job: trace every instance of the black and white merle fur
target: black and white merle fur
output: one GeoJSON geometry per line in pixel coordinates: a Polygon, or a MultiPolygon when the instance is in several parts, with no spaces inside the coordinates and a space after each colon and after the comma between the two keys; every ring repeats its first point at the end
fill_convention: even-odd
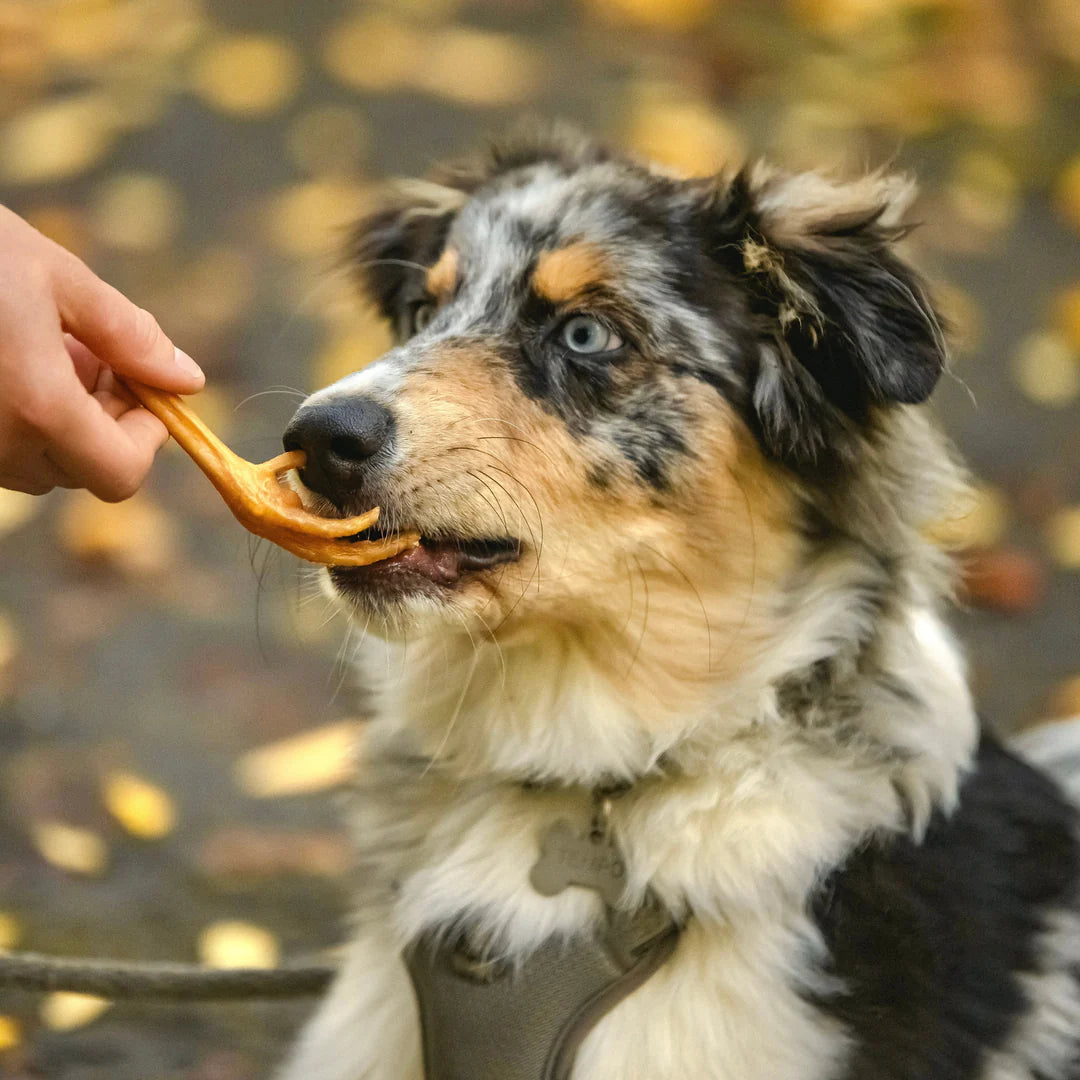
{"type": "Polygon", "coordinates": [[[283,1070],[286,1080],[421,1080],[417,1012],[400,952],[422,933],[467,934],[474,946],[516,960],[555,934],[572,941],[601,917],[598,897],[582,888],[543,898],[528,883],[542,831],[559,816],[586,820],[594,785],[629,784],[612,806],[612,829],[628,864],[627,907],[651,890],[687,924],[672,961],[598,1024],[579,1051],[574,1080],[1066,1080],[1080,1078],[1080,931],[1075,813],[1053,782],[980,733],[960,654],[940,616],[950,588],[950,564],[927,537],[962,492],[962,476],[921,409],[947,361],[941,329],[924,287],[899,250],[908,184],[879,174],[847,183],[756,167],[708,180],[681,180],[562,132],[501,144],[485,157],[397,187],[357,229],[351,256],[362,286],[398,330],[401,344],[374,365],[309,398],[297,420],[332,414],[340,429],[376,406],[386,420],[362,462],[309,464],[305,482],[346,514],[380,504],[384,529],[416,528],[425,538],[415,553],[360,571],[331,570],[326,583],[367,635],[360,660],[375,691],[375,717],[365,734],[353,805],[358,861],[355,933],[341,974],[283,1070]],[[579,354],[564,341],[568,318],[596,319],[612,348],[579,354]]]}

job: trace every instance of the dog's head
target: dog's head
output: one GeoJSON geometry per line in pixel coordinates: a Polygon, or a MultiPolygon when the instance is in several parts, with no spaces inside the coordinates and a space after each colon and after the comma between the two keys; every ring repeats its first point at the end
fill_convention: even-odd
{"type": "Polygon", "coordinates": [[[329,571],[334,588],[385,633],[429,625],[506,627],[547,619],[633,638],[649,605],[677,651],[679,611],[715,631],[753,626],[753,598],[790,571],[808,532],[806,491],[841,489],[886,416],[929,395],[945,363],[940,329],[919,280],[893,250],[908,187],[894,177],[873,176],[848,184],[754,168],[708,181],[675,179],[573,136],[557,135],[503,146],[477,164],[445,170],[435,180],[397,185],[382,208],[358,224],[351,253],[358,280],[395,329],[399,344],[381,360],[308,398],[287,430],[285,445],[308,452],[303,482],[345,514],[381,506],[380,530],[417,529],[421,546],[381,564],[329,571]]]}

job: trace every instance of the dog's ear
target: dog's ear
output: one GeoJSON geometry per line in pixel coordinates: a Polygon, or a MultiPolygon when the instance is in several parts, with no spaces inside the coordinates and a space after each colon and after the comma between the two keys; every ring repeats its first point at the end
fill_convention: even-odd
{"type": "Polygon", "coordinates": [[[901,220],[912,195],[912,185],[902,177],[876,174],[851,183],[838,183],[816,174],[786,175],[755,165],[713,191],[710,251],[747,287],[758,353],[751,361],[752,400],[760,431],[770,450],[799,464],[811,464],[829,456],[844,435],[865,424],[877,407],[924,402],[934,388],[947,358],[940,322],[916,273],[897,253],[894,245],[907,232],[901,220]]]}
{"type": "Polygon", "coordinates": [[[411,289],[422,287],[425,268],[436,261],[444,246],[451,224],[467,197],[466,191],[434,181],[397,181],[386,189],[377,207],[353,226],[346,254],[349,268],[380,313],[395,323],[399,319],[404,301],[411,289]]]}

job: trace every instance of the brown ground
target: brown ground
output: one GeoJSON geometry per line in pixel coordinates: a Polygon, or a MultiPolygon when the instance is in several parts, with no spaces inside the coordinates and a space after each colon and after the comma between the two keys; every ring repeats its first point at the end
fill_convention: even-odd
{"type": "MultiPolygon", "coordinates": [[[[852,0],[499,2],[420,0],[388,5],[178,0],[0,0],[0,198],[70,245],[140,302],[209,370],[213,388],[201,408],[242,454],[271,457],[296,398],[284,394],[242,399],[281,384],[308,391],[377,354],[380,338],[325,276],[331,229],[361,205],[369,179],[416,170],[527,109],[565,115],[690,168],[713,167],[741,148],[769,149],[792,163],[897,160],[926,178],[921,246],[932,273],[951,282],[949,309],[966,344],[939,396],[941,417],[993,495],[979,516],[978,609],[957,616],[987,717],[1006,729],[1036,718],[1053,692],[1080,710],[1080,639],[1080,538],[1051,540],[1061,509],[1080,503],[1080,407],[1068,388],[1080,341],[1080,264],[1079,27],[1060,0],[858,4],[852,0]],[[1013,373],[1017,346],[1035,331],[1052,334],[1028,365],[1022,392],[1013,373]],[[253,50],[235,34],[267,35],[253,50]]],[[[355,707],[336,660],[342,626],[321,626],[321,603],[302,605],[302,572],[280,552],[255,551],[187,460],[167,454],[134,505],[111,510],[58,493],[33,506],[0,499],[0,929],[27,948],[64,953],[195,960],[200,930],[236,918],[271,931],[287,955],[330,946],[342,933],[344,844],[327,791],[256,800],[238,787],[233,766],[250,749],[337,720],[355,707]],[[177,826],[158,840],[133,838],[104,808],[101,780],[119,768],[152,782],[176,805],[177,826]],[[41,854],[41,825],[56,821],[92,830],[109,860],[95,875],[63,870],[41,854]],[[117,539],[156,532],[158,544],[132,548],[117,539]]],[[[0,993],[1,1076],[115,1080],[239,1080],[267,1075],[308,1006],[118,1005],[75,1031],[50,1030],[34,996],[0,993]]]]}

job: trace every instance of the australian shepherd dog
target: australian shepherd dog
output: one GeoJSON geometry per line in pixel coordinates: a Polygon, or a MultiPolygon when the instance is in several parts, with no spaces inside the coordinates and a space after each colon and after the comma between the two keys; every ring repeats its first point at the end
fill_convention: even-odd
{"type": "Polygon", "coordinates": [[[845,182],[758,165],[711,179],[681,179],[562,130],[507,139],[480,157],[395,186],[354,232],[349,256],[359,284],[396,331],[398,344],[380,360],[305,400],[286,432],[285,445],[308,453],[302,482],[321,510],[346,515],[381,506],[376,532],[417,531],[420,545],[373,566],[328,569],[325,584],[366,635],[361,664],[374,698],[351,805],[358,854],[354,931],[340,974],[280,1075],[291,1080],[975,1080],[1062,1080],[1080,1077],[1080,861],[1074,812],[1055,781],[981,731],[959,651],[943,621],[951,563],[931,538],[963,492],[963,474],[922,408],[947,363],[944,335],[923,283],[902,254],[909,183],[886,173],[845,182]],[[662,954],[617,994],[577,985],[613,922],[648,908],[672,932],[662,954]],[[560,828],[568,850],[546,850],[560,828]]]}

